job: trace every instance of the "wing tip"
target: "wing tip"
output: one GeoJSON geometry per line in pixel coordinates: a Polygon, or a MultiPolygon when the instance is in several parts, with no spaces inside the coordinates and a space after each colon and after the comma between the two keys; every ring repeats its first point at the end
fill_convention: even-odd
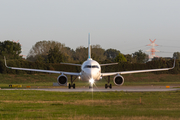
{"type": "Polygon", "coordinates": [[[5,67],[6,66],[8,68],[6,61],[6,57],[4,56],[5,67]]]}
{"type": "Polygon", "coordinates": [[[175,68],[176,58],[177,57],[174,57],[174,61],[172,69],[174,69],[175,68]]]}

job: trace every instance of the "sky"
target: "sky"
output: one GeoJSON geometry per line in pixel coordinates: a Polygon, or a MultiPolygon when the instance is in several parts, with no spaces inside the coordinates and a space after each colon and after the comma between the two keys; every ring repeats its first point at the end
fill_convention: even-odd
{"type": "Polygon", "coordinates": [[[155,43],[160,45],[154,48],[161,51],[155,55],[162,57],[172,57],[174,52],[180,51],[180,0],[0,0],[0,41],[10,40],[19,41],[22,46],[22,54],[27,55],[32,47],[36,42],[44,40],[52,40],[60,42],[75,50],[77,47],[81,46],[88,47],[88,33],[91,33],[91,44],[94,45],[99,44],[102,48],[107,49],[111,48],[119,50],[124,54],[131,54],[141,49],[148,54],[150,53],[145,51],[150,49],[150,47],[145,45],[150,44],[149,39],[153,40],[156,39],[155,43]]]}

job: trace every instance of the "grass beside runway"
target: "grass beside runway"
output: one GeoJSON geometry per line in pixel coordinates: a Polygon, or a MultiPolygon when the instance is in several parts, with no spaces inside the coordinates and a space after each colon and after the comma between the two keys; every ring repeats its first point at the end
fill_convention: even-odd
{"type": "Polygon", "coordinates": [[[74,119],[78,119],[82,120],[86,119],[88,120],[97,119],[110,120],[108,119],[116,120],[118,119],[129,120],[133,119],[134,120],[144,119],[149,120],[153,119],[158,120],[162,120],[166,119],[171,120],[175,120],[180,118],[180,91],[166,92],[142,92],[138,93],[124,92],[97,92],[93,93],[89,92],[72,92],[68,93],[60,92],[36,91],[11,90],[13,91],[0,90],[0,118],[3,120],[25,120],[23,119],[30,120],[41,120],[74,119]]]}
{"type": "MultiPolygon", "coordinates": [[[[31,86],[31,88],[60,88],[58,87],[52,87],[53,83],[53,82],[57,82],[57,77],[60,75],[56,74],[24,74],[20,75],[14,74],[0,74],[0,88],[8,88],[10,84],[18,84],[23,85],[23,88],[26,88],[26,86],[31,86]]],[[[170,86],[180,86],[180,74],[175,75],[173,74],[162,74],[144,73],[140,73],[142,74],[137,74],[123,75],[123,76],[125,80],[123,86],[147,86],[151,85],[170,86]]],[[[87,87],[88,89],[89,85],[88,82],[82,81],[78,79],[77,78],[75,82],[77,88],[78,87],[87,87]]],[[[97,81],[96,82],[97,87],[104,87],[106,83],[107,77],[105,77],[101,80],[97,81]]],[[[115,86],[113,82],[113,75],[111,78],[111,83],[114,87],[115,86]]],[[[68,75],[68,82],[70,81],[70,77],[68,75]]],[[[63,86],[59,87],[61,88],[65,87],[63,86]]]]}

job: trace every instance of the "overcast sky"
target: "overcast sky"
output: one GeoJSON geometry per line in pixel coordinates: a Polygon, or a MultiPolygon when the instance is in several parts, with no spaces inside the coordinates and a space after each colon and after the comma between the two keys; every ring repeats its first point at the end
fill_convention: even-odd
{"type": "Polygon", "coordinates": [[[180,0],[0,0],[0,41],[9,40],[19,41],[22,46],[23,54],[27,55],[29,51],[36,42],[44,40],[53,40],[58,41],[75,50],[78,46],[83,46],[87,47],[88,33],[91,33],[91,44],[98,44],[105,49],[113,48],[119,50],[124,54],[130,54],[141,49],[145,51],[151,48],[145,45],[150,44],[149,39],[156,40],[156,44],[161,45],[155,48],[162,51],[156,54],[161,57],[172,57],[174,51],[175,52],[180,51],[180,0]]]}

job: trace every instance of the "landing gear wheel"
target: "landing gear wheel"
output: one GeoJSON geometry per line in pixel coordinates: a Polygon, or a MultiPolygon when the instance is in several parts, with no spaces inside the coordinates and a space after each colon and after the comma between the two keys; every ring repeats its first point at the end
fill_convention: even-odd
{"type": "Polygon", "coordinates": [[[73,80],[73,76],[71,74],[71,83],[70,81],[68,88],[71,89],[71,86],[74,90],[75,88],[75,84],[73,84],[73,83],[77,77],[73,80]]]}
{"type": "Polygon", "coordinates": [[[73,89],[75,89],[75,84],[73,84],[73,89]]]}
{"type": "Polygon", "coordinates": [[[112,89],[112,84],[110,84],[110,76],[108,76],[108,81],[107,79],[108,84],[105,84],[105,88],[106,90],[109,86],[110,89],[112,89]]]}
{"type": "Polygon", "coordinates": [[[68,89],[71,89],[71,85],[70,82],[68,87],[70,88],[68,89]]]}
{"type": "Polygon", "coordinates": [[[105,85],[105,89],[109,88],[108,87],[106,83],[105,85]]]}
{"type": "Polygon", "coordinates": [[[110,84],[109,88],[112,89],[112,84],[110,84]]]}

